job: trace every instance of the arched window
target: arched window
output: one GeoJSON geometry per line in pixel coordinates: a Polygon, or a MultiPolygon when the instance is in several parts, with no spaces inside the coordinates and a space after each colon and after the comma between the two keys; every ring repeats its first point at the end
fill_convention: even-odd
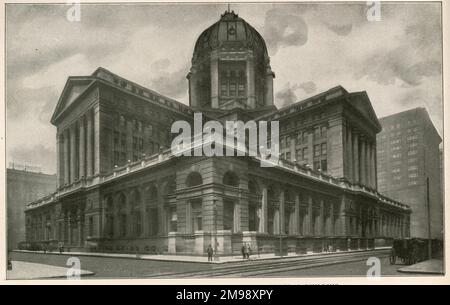
{"type": "Polygon", "coordinates": [[[201,174],[197,172],[191,172],[188,176],[186,180],[186,185],[187,187],[191,187],[204,184],[203,183],[203,180],[201,174]]]}
{"type": "Polygon", "coordinates": [[[228,171],[228,173],[227,171],[223,177],[223,184],[225,185],[237,187],[239,186],[239,178],[234,172],[228,171]]]}

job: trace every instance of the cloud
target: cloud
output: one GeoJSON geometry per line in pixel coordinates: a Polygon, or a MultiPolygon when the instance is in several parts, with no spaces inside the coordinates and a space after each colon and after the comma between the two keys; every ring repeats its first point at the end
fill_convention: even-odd
{"type": "Polygon", "coordinates": [[[303,89],[305,93],[310,94],[316,91],[316,84],[312,81],[307,81],[309,82],[305,82],[298,85],[298,88],[303,89]]]}
{"type": "Polygon", "coordinates": [[[174,72],[160,72],[156,78],[151,81],[151,87],[160,93],[168,96],[173,98],[177,98],[186,95],[188,88],[188,83],[186,77],[189,69],[185,67],[174,72]]]}
{"type": "Polygon", "coordinates": [[[349,34],[352,30],[353,25],[351,24],[344,24],[340,25],[336,24],[331,24],[327,22],[324,22],[325,26],[330,30],[340,36],[345,36],[349,34]]]}
{"type": "Polygon", "coordinates": [[[52,174],[55,173],[56,168],[56,164],[55,160],[56,156],[56,152],[54,150],[47,147],[41,144],[39,144],[30,148],[24,147],[16,147],[12,149],[9,153],[9,162],[15,162],[21,164],[26,164],[28,165],[41,167],[44,172],[52,174]]]}
{"type": "Polygon", "coordinates": [[[298,84],[294,84],[292,87],[289,82],[285,84],[285,88],[281,90],[276,93],[275,97],[278,103],[281,103],[282,108],[283,107],[296,102],[300,100],[299,99],[296,93],[297,90],[302,89],[306,94],[310,94],[316,91],[316,85],[313,81],[310,81],[302,83],[298,84]]]}
{"type": "Polygon", "coordinates": [[[298,15],[290,14],[281,10],[273,9],[267,12],[266,15],[264,27],[264,37],[272,55],[275,55],[280,47],[299,46],[303,46],[308,40],[308,27],[302,16],[298,15]]]}

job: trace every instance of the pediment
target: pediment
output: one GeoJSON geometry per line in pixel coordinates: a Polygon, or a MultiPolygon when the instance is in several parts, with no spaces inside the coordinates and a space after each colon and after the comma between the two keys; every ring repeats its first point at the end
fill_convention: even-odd
{"type": "Polygon", "coordinates": [[[52,117],[51,122],[53,123],[56,118],[67,108],[82,94],[87,90],[87,89],[95,80],[91,77],[69,77],[66,83],[59,99],[52,117]]]}
{"type": "Polygon", "coordinates": [[[349,93],[349,103],[365,118],[375,126],[381,131],[381,126],[367,94],[365,91],[361,92],[349,93]]]}

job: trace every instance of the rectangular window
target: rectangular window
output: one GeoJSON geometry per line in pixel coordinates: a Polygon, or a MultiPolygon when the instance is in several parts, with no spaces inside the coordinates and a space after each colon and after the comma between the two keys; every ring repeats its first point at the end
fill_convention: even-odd
{"type": "Polygon", "coordinates": [[[229,95],[232,96],[236,96],[236,85],[235,83],[231,83],[229,86],[229,92],[230,90],[229,95]]]}
{"type": "Polygon", "coordinates": [[[306,147],[304,148],[303,149],[303,160],[308,160],[308,148],[306,147]]]}
{"type": "Polygon", "coordinates": [[[88,231],[89,236],[93,236],[94,234],[94,220],[92,216],[90,216],[89,219],[89,227],[88,231]]]}
{"type": "Polygon", "coordinates": [[[170,207],[170,214],[169,231],[172,232],[177,232],[177,212],[176,207],[170,207]]]}
{"type": "Polygon", "coordinates": [[[224,217],[223,221],[225,222],[223,224],[224,230],[231,230],[233,233],[234,227],[234,205],[233,201],[228,200],[224,200],[223,213],[224,217]]]}
{"type": "Polygon", "coordinates": [[[226,83],[222,83],[221,86],[221,95],[223,96],[227,96],[227,85],[226,83]]]}
{"type": "Polygon", "coordinates": [[[238,94],[240,97],[245,96],[245,85],[243,84],[239,84],[238,87],[238,94]]]}
{"type": "Polygon", "coordinates": [[[158,217],[158,212],[157,208],[151,208],[150,211],[149,219],[150,223],[150,235],[153,236],[157,235],[158,233],[158,222],[159,224],[158,217]]]}
{"type": "Polygon", "coordinates": [[[320,161],[314,161],[313,165],[313,169],[315,170],[319,170],[320,168],[320,161]]]}
{"type": "Polygon", "coordinates": [[[322,143],[321,146],[321,155],[326,155],[327,153],[327,143],[322,143]]]}
{"type": "Polygon", "coordinates": [[[321,160],[321,170],[325,172],[327,171],[327,160],[325,159],[326,160],[321,160]]]}
{"type": "Polygon", "coordinates": [[[417,154],[417,150],[412,150],[408,151],[408,156],[415,155],[417,154]]]}
{"type": "Polygon", "coordinates": [[[302,151],[301,149],[297,149],[296,152],[296,159],[297,161],[302,160],[302,151]]]}
{"type": "Polygon", "coordinates": [[[314,146],[314,157],[319,157],[321,154],[321,145],[319,144],[315,145],[314,146]]]}
{"type": "Polygon", "coordinates": [[[191,205],[192,217],[191,219],[192,223],[192,228],[193,232],[202,230],[202,202],[197,200],[192,202],[191,201],[191,205]]]}

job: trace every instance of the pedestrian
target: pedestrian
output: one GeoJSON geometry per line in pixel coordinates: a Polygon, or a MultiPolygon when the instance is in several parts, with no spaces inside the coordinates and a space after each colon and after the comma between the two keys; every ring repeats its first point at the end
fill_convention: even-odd
{"type": "Polygon", "coordinates": [[[247,245],[243,244],[241,250],[243,258],[244,259],[246,259],[246,246],[247,245]]]}
{"type": "Polygon", "coordinates": [[[61,241],[59,244],[59,253],[62,254],[63,250],[63,244],[61,241]]]}
{"type": "Polygon", "coordinates": [[[214,252],[212,247],[211,244],[210,244],[207,249],[208,261],[208,262],[213,260],[213,252],[214,252]]]}
{"type": "Polygon", "coordinates": [[[250,259],[251,249],[250,245],[248,242],[246,245],[246,251],[245,249],[246,254],[246,258],[249,259],[250,259]]]}

